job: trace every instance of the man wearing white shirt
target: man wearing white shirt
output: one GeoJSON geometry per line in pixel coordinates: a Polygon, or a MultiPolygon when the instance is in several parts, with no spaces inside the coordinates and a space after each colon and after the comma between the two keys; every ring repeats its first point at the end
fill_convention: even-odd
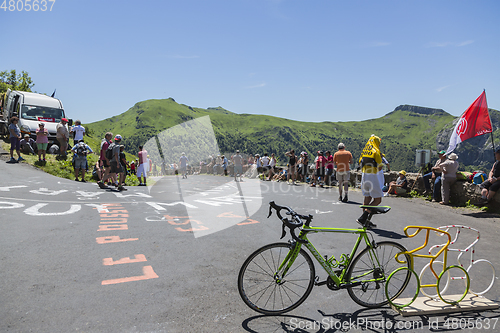
{"type": "Polygon", "coordinates": [[[71,131],[73,134],[74,141],[74,145],[77,145],[80,140],[83,140],[83,138],[85,134],[85,129],[82,125],[81,127],[81,122],[80,120],[76,120],[75,122],[75,126],[72,127],[71,131]]]}

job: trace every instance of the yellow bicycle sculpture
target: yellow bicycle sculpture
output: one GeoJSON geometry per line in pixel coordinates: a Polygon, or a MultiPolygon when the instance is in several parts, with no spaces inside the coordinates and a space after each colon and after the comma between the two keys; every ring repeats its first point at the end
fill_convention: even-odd
{"type": "Polygon", "coordinates": [[[403,264],[405,261],[398,259],[403,255],[407,255],[411,258],[409,267],[402,267],[397,269],[390,274],[387,280],[385,288],[385,292],[390,304],[397,308],[402,308],[411,305],[418,296],[420,291],[424,288],[436,288],[438,297],[445,303],[454,305],[463,300],[468,292],[470,285],[470,280],[467,271],[462,267],[458,265],[453,265],[447,266],[447,261],[448,247],[451,242],[451,235],[446,231],[436,228],[424,226],[407,226],[404,230],[405,235],[410,238],[414,237],[419,234],[422,230],[426,231],[425,241],[423,245],[413,250],[401,252],[396,255],[396,261],[403,264]],[[401,276],[405,276],[409,273],[406,271],[410,271],[416,279],[417,283],[416,292],[411,299],[407,302],[408,299],[402,299],[390,294],[391,279],[399,280],[401,276]],[[430,284],[420,284],[420,278],[414,270],[414,257],[430,259],[429,268],[436,279],[436,283],[430,284]],[[428,244],[431,231],[435,231],[442,236],[447,236],[447,243],[432,247],[440,249],[436,254],[417,254],[416,252],[425,248],[428,244]],[[457,295],[444,295],[448,288],[449,283],[454,280],[464,280],[465,284],[465,288],[464,292],[457,295]],[[443,255],[442,266],[442,271],[438,274],[434,269],[433,264],[440,255],[443,255]],[[408,234],[411,229],[415,229],[414,233],[408,234]]]}

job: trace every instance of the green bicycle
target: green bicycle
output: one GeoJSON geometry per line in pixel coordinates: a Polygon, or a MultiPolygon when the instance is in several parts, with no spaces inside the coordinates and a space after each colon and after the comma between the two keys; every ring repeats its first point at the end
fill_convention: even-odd
{"type": "MultiPolygon", "coordinates": [[[[367,221],[361,229],[314,227],[310,226],[313,215],[304,216],[294,212],[291,208],[270,202],[269,217],[273,208],[282,222],[282,239],[286,234],[286,228],[290,228],[290,233],[293,239],[286,243],[275,243],[264,246],[252,253],[243,264],[238,275],[238,290],[244,302],[253,310],[268,315],[276,315],[285,313],[294,309],[304,302],[311,292],[314,285],[325,285],[332,290],[347,289],[349,295],[359,305],[370,308],[380,307],[389,303],[385,295],[385,284],[390,273],[401,267],[410,267],[410,256],[406,255],[406,264],[396,261],[396,254],[406,251],[405,247],[393,241],[374,242],[372,235],[367,230],[372,215],[387,213],[391,207],[367,206],[360,206],[371,210],[367,221]],[[343,254],[338,260],[333,256],[329,258],[320,254],[308,238],[308,234],[323,232],[359,234],[350,255],[343,254]],[[302,246],[308,250],[328,275],[326,281],[320,281],[315,274],[315,267],[311,258],[302,246]],[[366,242],[366,248],[355,256],[362,241],[366,242]],[[281,210],[285,210],[291,218],[282,217],[281,210]],[[295,229],[300,229],[299,235],[295,235],[295,229]]],[[[407,274],[391,281],[388,287],[393,298],[398,297],[406,287],[410,278],[409,269],[407,274]]]]}

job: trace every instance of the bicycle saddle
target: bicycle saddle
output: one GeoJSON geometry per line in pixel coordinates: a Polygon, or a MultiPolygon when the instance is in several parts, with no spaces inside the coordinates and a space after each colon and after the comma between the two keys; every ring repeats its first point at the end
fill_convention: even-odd
{"type": "Polygon", "coordinates": [[[388,212],[391,208],[392,207],[386,206],[375,206],[361,205],[360,207],[364,209],[368,209],[371,213],[372,214],[383,214],[388,212]]]}

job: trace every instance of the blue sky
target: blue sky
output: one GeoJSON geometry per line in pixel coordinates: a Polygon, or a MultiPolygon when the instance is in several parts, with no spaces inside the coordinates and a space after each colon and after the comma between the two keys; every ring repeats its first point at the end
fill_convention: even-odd
{"type": "Polygon", "coordinates": [[[221,106],[235,113],[264,114],[304,121],[356,121],[380,117],[402,104],[441,108],[458,117],[486,89],[489,108],[500,109],[500,30],[498,22],[500,1],[425,0],[371,1],[305,0],[226,0],[130,1],[56,0],[50,12],[0,11],[1,41],[0,70],[26,70],[36,83],[34,90],[50,94],[57,88],[57,97],[63,101],[68,117],[88,123],[123,113],[139,101],[172,97],[179,103],[202,108],[221,106]]]}

